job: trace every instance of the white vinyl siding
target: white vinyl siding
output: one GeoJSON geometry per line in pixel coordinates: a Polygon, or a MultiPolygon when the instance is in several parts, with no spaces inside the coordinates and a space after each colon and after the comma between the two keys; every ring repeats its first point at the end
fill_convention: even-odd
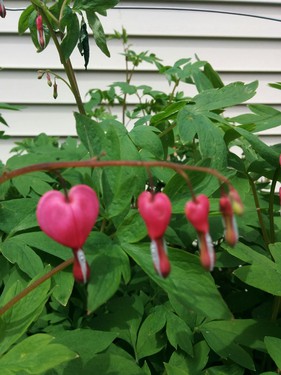
{"type": "MultiPolygon", "coordinates": [[[[106,33],[110,34],[115,30],[121,30],[122,26],[126,28],[132,48],[138,52],[147,50],[156,54],[166,64],[173,64],[178,58],[198,56],[201,60],[208,60],[220,74],[225,83],[236,81],[250,82],[254,80],[260,80],[257,96],[248,102],[270,104],[281,110],[281,91],[268,87],[269,82],[281,81],[281,23],[272,21],[224,14],[162,10],[133,10],[116,9],[108,11],[108,17],[101,17],[106,33]]],[[[37,70],[49,68],[59,74],[63,73],[56,51],[52,43],[44,52],[37,54],[28,35],[17,35],[17,23],[20,12],[7,12],[7,17],[0,20],[0,68],[0,102],[23,105],[21,112],[1,111],[10,126],[6,132],[13,138],[8,142],[0,141],[1,152],[0,159],[5,160],[12,142],[26,136],[32,136],[44,132],[50,135],[63,136],[75,134],[75,125],[72,113],[76,108],[72,95],[62,82],[58,82],[58,97],[55,101],[52,96],[52,89],[47,86],[45,79],[37,80],[37,70]]],[[[110,59],[103,55],[91,40],[91,57],[87,72],[83,66],[83,59],[75,49],[72,59],[83,99],[90,88],[106,88],[111,82],[124,80],[124,58],[120,55],[122,48],[120,41],[115,40],[109,41],[110,59]]],[[[281,1],[177,1],[120,1],[119,6],[139,6],[200,8],[253,14],[276,18],[281,17],[281,1]]],[[[134,84],[148,84],[158,89],[169,88],[164,78],[156,74],[154,66],[146,63],[137,71],[132,82],[134,84]]],[[[262,137],[270,144],[281,141],[281,128],[276,128],[266,132],[262,137]]],[[[4,0],[7,7],[27,7],[28,1],[4,0]]],[[[229,115],[241,113],[247,109],[242,105],[229,110],[229,115]]],[[[195,94],[194,88],[186,86],[189,95],[195,94]]],[[[121,112],[121,108],[116,108],[117,113],[121,112]]]]}

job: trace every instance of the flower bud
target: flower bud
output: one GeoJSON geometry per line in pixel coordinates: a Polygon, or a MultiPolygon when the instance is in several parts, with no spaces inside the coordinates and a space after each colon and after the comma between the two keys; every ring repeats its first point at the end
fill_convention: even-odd
{"type": "Polygon", "coordinates": [[[233,210],[234,213],[238,215],[242,215],[244,211],[244,207],[240,197],[237,191],[232,187],[229,192],[229,198],[230,198],[233,210]]]}
{"type": "Polygon", "coordinates": [[[4,1],[2,0],[0,0],[0,16],[1,18],[5,18],[6,16],[6,9],[4,3],[4,1]]]}
{"type": "Polygon", "coordinates": [[[48,86],[51,87],[52,87],[52,83],[51,78],[49,73],[47,71],[46,75],[47,81],[48,86]]]}
{"type": "Polygon", "coordinates": [[[36,19],[37,38],[39,44],[42,50],[43,49],[47,46],[46,45],[45,34],[43,24],[43,20],[41,15],[39,14],[36,19]]]}
{"type": "Polygon", "coordinates": [[[58,93],[56,79],[54,79],[53,92],[53,97],[55,100],[58,96],[58,93]]]}
{"type": "Polygon", "coordinates": [[[239,236],[235,217],[233,212],[233,208],[229,197],[225,195],[223,195],[220,199],[220,210],[222,214],[222,218],[225,231],[224,233],[226,242],[231,246],[233,246],[237,243],[239,236]]]}

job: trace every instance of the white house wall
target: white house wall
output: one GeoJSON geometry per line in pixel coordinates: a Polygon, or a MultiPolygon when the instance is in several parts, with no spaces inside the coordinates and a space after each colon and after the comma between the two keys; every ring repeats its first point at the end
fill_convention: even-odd
{"type": "MultiPolygon", "coordinates": [[[[257,79],[260,81],[257,95],[249,102],[270,104],[281,110],[281,91],[270,88],[267,83],[281,81],[281,23],[255,18],[212,13],[189,12],[165,10],[133,10],[116,9],[108,11],[108,17],[101,19],[107,34],[125,27],[130,37],[130,42],[137,52],[149,50],[162,59],[165,64],[171,64],[181,57],[193,57],[196,53],[201,60],[208,60],[220,74],[225,83],[236,81],[250,82],[257,79]]],[[[62,136],[75,135],[75,125],[72,112],[76,110],[74,101],[68,89],[59,81],[59,95],[56,101],[52,96],[52,90],[47,86],[46,81],[37,79],[37,70],[49,68],[61,75],[62,69],[53,44],[39,55],[35,50],[28,35],[18,36],[17,25],[20,12],[8,12],[6,19],[0,19],[0,48],[0,102],[23,105],[21,113],[2,110],[2,114],[10,125],[6,133],[12,137],[8,142],[0,141],[1,152],[0,159],[5,160],[13,142],[27,136],[32,136],[44,132],[50,135],[62,136]]],[[[106,88],[111,82],[124,80],[124,59],[120,54],[123,48],[118,40],[109,41],[110,59],[105,57],[91,41],[91,57],[87,72],[84,70],[82,57],[76,49],[72,58],[83,99],[90,88],[106,88]]],[[[281,1],[239,1],[120,1],[119,6],[139,6],[200,8],[254,14],[274,18],[281,17],[281,1]]],[[[152,65],[146,64],[134,75],[133,84],[147,84],[158,89],[169,88],[164,79],[158,75],[152,65]]],[[[264,133],[263,138],[270,144],[281,142],[281,128],[275,128],[264,133]]],[[[5,6],[15,8],[28,6],[28,1],[5,0],[5,6]]],[[[244,105],[229,110],[229,114],[237,114],[247,110],[244,105]]],[[[188,87],[188,94],[194,94],[194,87],[188,87]]],[[[121,108],[116,108],[117,113],[121,112],[121,108]]],[[[132,96],[131,105],[136,100],[132,96]]]]}

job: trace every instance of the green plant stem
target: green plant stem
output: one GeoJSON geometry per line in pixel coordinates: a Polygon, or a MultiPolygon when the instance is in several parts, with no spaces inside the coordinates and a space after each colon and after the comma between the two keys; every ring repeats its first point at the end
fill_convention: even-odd
{"type": "MultiPolygon", "coordinates": [[[[50,32],[50,34],[53,40],[59,55],[60,59],[61,62],[64,67],[64,69],[68,78],[72,93],[73,93],[80,114],[86,114],[85,111],[82,101],[76,78],[70,59],[65,59],[58,39],[56,33],[53,28],[52,25],[49,20],[47,15],[51,14],[48,10],[48,8],[43,4],[41,8],[40,7],[40,12],[50,32]]],[[[32,4],[36,7],[38,5],[31,0],[32,4]]]]}
{"type": "Polygon", "coordinates": [[[35,281],[27,287],[14,297],[6,304],[2,307],[0,309],[0,316],[1,316],[23,298],[27,295],[44,282],[46,281],[59,272],[66,268],[74,262],[74,258],[73,257],[69,259],[68,259],[35,281]]]}
{"type": "Polygon", "coordinates": [[[252,191],[253,195],[257,213],[259,222],[261,229],[263,238],[265,243],[267,247],[270,242],[267,231],[266,232],[266,227],[263,220],[260,207],[259,200],[255,184],[251,177],[248,174],[248,178],[252,191]]]}
{"type": "Polygon", "coordinates": [[[273,176],[271,186],[269,200],[269,206],[268,213],[270,225],[270,242],[273,243],[275,242],[274,220],[274,204],[275,190],[278,177],[280,172],[280,168],[278,167],[275,171],[274,175],[273,176]]]}
{"type": "Polygon", "coordinates": [[[144,161],[122,160],[97,160],[96,157],[88,160],[74,161],[64,161],[43,163],[35,164],[21,168],[10,171],[5,171],[0,177],[0,184],[6,181],[14,178],[18,176],[37,171],[47,171],[63,169],[70,168],[75,168],[88,167],[92,168],[111,167],[145,167],[143,168],[160,167],[167,168],[175,170],[177,173],[179,170],[186,171],[192,171],[210,174],[218,178],[221,182],[226,184],[229,187],[233,187],[230,181],[216,170],[211,168],[187,165],[171,162],[163,161],[144,161]]]}

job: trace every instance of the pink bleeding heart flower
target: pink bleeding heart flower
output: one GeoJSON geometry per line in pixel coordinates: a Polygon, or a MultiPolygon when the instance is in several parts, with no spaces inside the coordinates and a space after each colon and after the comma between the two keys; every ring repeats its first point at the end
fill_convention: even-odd
{"type": "Polygon", "coordinates": [[[163,237],[170,220],[171,216],[172,209],[170,201],[166,194],[159,192],[155,194],[147,191],[141,193],[138,199],[138,208],[140,213],[142,217],[145,222],[150,238],[154,240],[163,237]]]}
{"type": "Polygon", "coordinates": [[[67,196],[58,191],[49,191],[42,196],[39,201],[36,214],[39,225],[44,232],[50,237],[59,243],[73,249],[78,249],[82,247],[96,221],[99,210],[99,203],[95,192],[88,185],[77,185],[71,188],[67,196]]]}
{"type": "Polygon", "coordinates": [[[195,200],[187,202],[185,206],[185,213],[187,218],[196,230],[198,238],[200,251],[200,261],[202,265],[206,270],[211,271],[213,270],[215,262],[215,253],[213,245],[212,240],[209,234],[209,225],[208,218],[210,205],[208,197],[202,194],[202,195],[197,196],[195,200]]]}
{"type": "Polygon", "coordinates": [[[220,199],[220,210],[222,214],[223,223],[225,231],[224,232],[226,242],[231,246],[235,246],[238,240],[239,236],[236,221],[234,214],[233,209],[230,198],[226,195],[222,195],[220,199]]]}
{"type": "Polygon", "coordinates": [[[4,1],[2,0],[0,0],[0,16],[1,18],[5,18],[6,16],[6,9],[4,3],[4,1]]]}
{"type": "Polygon", "coordinates": [[[208,221],[209,209],[210,206],[208,197],[202,194],[202,195],[197,196],[195,201],[190,201],[186,203],[185,209],[185,213],[188,220],[189,220],[196,230],[198,232],[206,233],[209,232],[209,225],[208,221]]]}
{"type": "Polygon", "coordinates": [[[46,46],[46,42],[44,29],[42,16],[40,15],[38,15],[36,19],[37,38],[39,44],[42,49],[44,49],[46,46]]]}
{"type": "Polygon", "coordinates": [[[76,281],[80,283],[84,283],[84,284],[89,280],[90,276],[90,268],[87,262],[84,251],[81,249],[77,249],[79,250],[73,250],[74,255],[73,274],[76,281]]]}
{"type": "Polygon", "coordinates": [[[171,268],[167,253],[167,249],[165,241],[163,237],[169,223],[171,217],[172,209],[171,203],[166,194],[160,192],[156,193],[153,193],[146,191],[141,193],[138,199],[138,209],[146,225],[148,232],[148,234],[152,241],[151,244],[151,253],[154,267],[160,276],[165,277],[169,275],[171,268]]]}

